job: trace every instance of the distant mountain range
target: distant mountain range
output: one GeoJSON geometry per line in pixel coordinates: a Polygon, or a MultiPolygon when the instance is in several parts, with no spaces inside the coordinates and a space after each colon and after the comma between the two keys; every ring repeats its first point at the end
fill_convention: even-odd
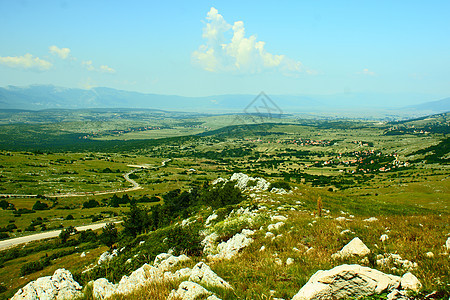
{"type": "Polygon", "coordinates": [[[0,89],[0,109],[18,109],[33,110],[56,109],[107,108],[141,108],[193,112],[222,113],[235,113],[268,112],[268,108],[271,113],[318,113],[329,112],[336,113],[348,111],[354,112],[371,110],[378,111],[382,110],[386,113],[409,112],[413,114],[425,114],[440,113],[450,111],[450,97],[438,101],[428,102],[412,106],[406,106],[407,98],[399,99],[396,95],[364,93],[352,93],[321,96],[289,95],[262,95],[258,98],[254,95],[239,94],[235,95],[223,95],[203,97],[187,97],[172,95],[146,94],[100,87],[87,90],[82,89],[57,87],[52,85],[32,85],[27,87],[8,86],[0,89]],[[396,102],[396,107],[392,105],[396,102]]]}

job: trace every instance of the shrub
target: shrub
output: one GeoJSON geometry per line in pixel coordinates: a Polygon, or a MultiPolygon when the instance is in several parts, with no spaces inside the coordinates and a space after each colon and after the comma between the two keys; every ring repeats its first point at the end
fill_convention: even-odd
{"type": "Polygon", "coordinates": [[[107,223],[103,228],[100,238],[102,242],[103,243],[110,248],[111,248],[113,244],[117,241],[118,237],[118,233],[117,228],[116,228],[114,223],[107,223]]]}
{"type": "Polygon", "coordinates": [[[271,185],[269,187],[269,192],[272,188],[276,188],[280,189],[281,188],[287,191],[291,190],[291,187],[289,183],[284,181],[276,181],[278,182],[271,183],[271,185]]]}
{"type": "Polygon", "coordinates": [[[172,230],[167,233],[167,244],[178,253],[184,253],[189,256],[200,256],[202,252],[201,239],[199,232],[200,227],[197,225],[185,226],[187,227],[177,226],[173,227],[172,230]]]}
{"type": "Polygon", "coordinates": [[[96,233],[93,230],[89,229],[88,230],[82,231],[79,234],[78,240],[80,243],[89,242],[96,242],[98,241],[98,237],[96,233]]]}
{"type": "Polygon", "coordinates": [[[0,240],[6,239],[9,238],[9,234],[5,232],[0,232],[0,240]]]}
{"type": "Polygon", "coordinates": [[[100,204],[96,200],[90,199],[92,200],[86,201],[83,203],[83,208],[85,209],[90,208],[94,208],[99,206],[100,204]]]}
{"type": "Polygon", "coordinates": [[[33,261],[25,264],[21,267],[20,271],[20,275],[23,276],[34,273],[34,272],[42,270],[44,267],[50,265],[50,259],[47,257],[45,257],[45,258],[38,261],[33,261]]]}
{"type": "Polygon", "coordinates": [[[68,220],[74,220],[74,219],[73,215],[70,214],[66,216],[65,219],[68,220]]]}
{"type": "Polygon", "coordinates": [[[40,202],[38,199],[33,206],[32,209],[33,210],[45,210],[49,209],[48,204],[44,203],[45,202],[40,202]]]}

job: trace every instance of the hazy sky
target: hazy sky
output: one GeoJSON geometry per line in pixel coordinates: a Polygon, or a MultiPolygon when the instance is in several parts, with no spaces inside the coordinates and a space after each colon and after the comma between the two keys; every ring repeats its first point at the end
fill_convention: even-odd
{"type": "Polygon", "coordinates": [[[68,1],[0,0],[0,86],[14,85],[49,84],[68,87],[87,88],[99,86],[150,93],[174,94],[192,96],[235,93],[304,94],[328,94],[348,92],[372,92],[425,94],[441,97],[450,97],[450,1],[230,1],[122,1],[78,0],[68,1]]]}

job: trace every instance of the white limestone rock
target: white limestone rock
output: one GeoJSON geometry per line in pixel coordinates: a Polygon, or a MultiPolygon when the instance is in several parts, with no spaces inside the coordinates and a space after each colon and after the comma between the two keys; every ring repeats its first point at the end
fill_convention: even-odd
{"type": "Polygon", "coordinates": [[[368,223],[372,222],[375,222],[379,220],[375,217],[371,217],[367,219],[362,220],[365,222],[370,222],[368,223]]]}
{"type": "Polygon", "coordinates": [[[93,288],[93,295],[95,299],[106,299],[110,297],[116,293],[116,285],[110,282],[105,278],[100,278],[92,282],[93,288]]]}
{"type": "Polygon", "coordinates": [[[284,216],[280,215],[275,215],[277,216],[272,216],[270,217],[271,221],[286,221],[288,218],[284,216]]]}
{"type": "Polygon", "coordinates": [[[171,269],[177,265],[183,262],[189,261],[191,259],[185,255],[175,256],[172,255],[167,253],[163,253],[161,254],[160,254],[156,257],[153,265],[161,272],[169,271],[171,269]]]}
{"type": "Polygon", "coordinates": [[[203,262],[198,262],[192,269],[191,274],[189,278],[189,282],[190,281],[196,282],[203,285],[223,288],[228,289],[232,289],[231,285],[212,271],[210,267],[203,262]]]}
{"type": "Polygon", "coordinates": [[[36,280],[29,283],[17,292],[11,299],[14,300],[51,300],[55,299],[57,300],[72,299],[81,295],[81,291],[82,287],[73,279],[72,274],[68,270],[62,269],[57,269],[52,276],[41,277],[36,280]]]}
{"type": "Polygon", "coordinates": [[[450,249],[450,237],[448,237],[446,241],[445,246],[448,252],[450,249]]]}
{"type": "Polygon", "coordinates": [[[204,288],[200,285],[196,283],[189,281],[183,281],[179,286],[177,290],[172,290],[168,298],[168,300],[176,299],[179,298],[183,300],[193,300],[198,299],[203,296],[203,297],[212,296],[212,293],[204,288]]]}
{"type": "Polygon", "coordinates": [[[110,253],[107,251],[101,254],[101,255],[98,260],[98,265],[100,265],[112,259],[116,256],[118,255],[118,253],[117,249],[114,249],[112,253],[110,253]]]}
{"type": "Polygon", "coordinates": [[[370,249],[357,237],[353,239],[339,251],[331,256],[334,259],[344,258],[352,256],[358,256],[362,257],[367,255],[370,254],[370,249]]]}
{"type": "Polygon", "coordinates": [[[357,265],[342,265],[326,271],[321,270],[315,273],[303,287],[299,291],[292,300],[302,300],[345,299],[352,297],[356,297],[367,296],[393,290],[400,285],[400,277],[383,273],[377,270],[357,265]]]}
{"type": "Polygon", "coordinates": [[[393,270],[397,269],[401,269],[412,270],[418,267],[418,265],[416,262],[412,262],[408,260],[404,259],[398,254],[386,253],[388,254],[383,255],[379,254],[376,258],[376,264],[379,266],[385,267],[389,267],[393,270]]]}
{"type": "Polygon", "coordinates": [[[212,214],[206,219],[205,226],[207,227],[211,226],[211,222],[217,219],[218,217],[218,215],[214,213],[212,214]]]}
{"type": "Polygon", "coordinates": [[[252,243],[253,239],[248,236],[254,235],[254,231],[246,229],[243,229],[242,232],[235,235],[232,238],[225,242],[220,243],[217,247],[217,254],[211,255],[208,257],[215,259],[230,259],[238,254],[240,250],[246,247],[252,243]]]}
{"type": "Polygon", "coordinates": [[[279,230],[283,225],[284,227],[285,223],[281,221],[280,222],[273,224],[268,225],[268,231],[274,231],[279,230]]]}
{"type": "Polygon", "coordinates": [[[380,241],[383,242],[384,242],[389,239],[388,235],[386,234],[382,234],[380,237],[380,241]]]}
{"type": "Polygon", "coordinates": [[[417,292],[421,289],[422,285],[415,275],[411,274],[413,273],[407,272],[409,273],[405,273],[401,278],[401,285],[402,289],[409,290],[413,290],[411,291],[417,292]]]}
{"type": "Polygon", "coordinates": [[[184,278],[184,279],[188,279],[190,276],[192,272],[193,271],[189,268],[184,268],[179,270],[178,270],[174,273],[173,273],[169,271],[164,273],[164,280],[178,280],[184,278]]]}
{"type": "Polygon", "coordinates": [[[294,263],[294,259],[292,258],[287,258],[286,263],[287,266],[292,265],[294,263]]]}

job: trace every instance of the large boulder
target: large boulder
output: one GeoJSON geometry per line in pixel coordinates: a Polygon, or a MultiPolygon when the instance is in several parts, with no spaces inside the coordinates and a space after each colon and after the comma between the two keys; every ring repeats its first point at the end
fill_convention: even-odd
{"type": "Polygon", "coordinates": [[[331,258],[344,258],[354,256],[358,256],[362,257],[367,255],[370,254],[370,249],[357,237],[353,239],[339,251],[331,256],[333,257],[331,258]]]}
{"type": "Polygon", "coordinates": [[[17,292],[11,299],[14,300],[48,300],[57,299],[55,300],[72,299],[81,295],[81,291],[82,287],[73,279],[72,274],[68,270],[62,269],[57,269],[52,276],[41,277],[36,280],[29,283],[17,292]]]}
{"type": "Polygon", "coordinates": [[[230,259],[238,254],[240,250],[246,247],[252,243],[253,239],[248,236],[254,235],[254,231],[246,229],[243,229],[242,232],[235,235],[227,241],[220,243],[217,247],[217,254],[211,255],[208,257],[218,259],[230,259]]]}
{"type": "Polygon", "coordinates": [[[173,289],[168,298],[168,300],[177,299],[188,300],[192,300],[199,299],[200,297],[204,297],[200,299],[203,299],[209,296],[212,296],[212,293],[204,288],[200,285],[196,283],[189,281],[185,281],[180,284],[178,289],[176,291],[174,290],[173,289]]]}
{"type": "Polygon", "coordinates": [[[413,291],[417,292],[421,289],[422,285],[416,276],[415,277],[412,273],[408,272],[409,273],[405,273],[401,278],[401,285],[402,289],[412,290],[413,291]]]}
{"type": "Polygon", "coordinates": [[[299,291],[292,300],[307,300],[344,299],[352,297],[356,297],[367,296],[375,294],[379,294],[386,291],[391,291],[400,286],[401,278],[397,276],[386,274],[374,269],[357,265],[342,265],[326,271],[321,270],[315,273],[309,280],[299,291]]]}
{"type": "Polygon", "coordinates": [[[116,285],[110,282],[105,278],[99,278],[92,282],[93,291],[93,295],[95,299],[105,299],[110,297],[116,293],[116,285]]]}
{"type": "Polygon", "coordinates": [[[228,289],[232,289],[231,285],[212,271],[210,267],[203,262],[199,262],[199,263],[195,265],[192,269],[191,274],[189,278],[190,281],[197,282],[203,285],[224,288],[228,289]]]}

